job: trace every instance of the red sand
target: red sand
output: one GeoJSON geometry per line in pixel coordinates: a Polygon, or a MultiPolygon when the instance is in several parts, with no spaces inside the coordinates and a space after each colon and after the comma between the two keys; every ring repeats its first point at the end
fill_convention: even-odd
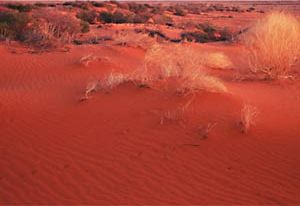
{"type": "MultiPolygon", "coordinates": [[[[111,71],[129,71],[137,67],[142,61],[143,53],[140,49],[97,46],[83,46],[75,47],[69,52],[55,52],[39,54],[18,53],[14,54],[9,52],[6,46],[1,45],[0,53],[0,204],[7,204],[151,204],[300,204],[300,157],[299,153],[300,139],[300,84],[299,80],[283,82],[225,82],[230,94],[213,94],[202,92],[197,95],[188,115],[188,121],[184,123],[173,122],[161,125],[160,116],[162,112],[188,101],[189,97],[183,98],[165,94],[151,89],[138,88],[130,84],[123,85],[106,94],[102,92],[95,93],[87,102],[78,102],[89,79],[98,78],[111,71]],[[241,134],[237,126],[241,107],[244,102],[248,102],[258,107],[260,111],[256,126],[250,129],[249,134],[241,134]],[[100,61],[94,62],[87,68],[78,63],[80,57],[91,53],[105,57],[100,61]],[[206,139],[202,140],[196,129],[210,122],[218,123],[206,139]]],[[[243,67],[243,59],[237,46],[211,45],[232,56],[237,68],[243,67]]]]}

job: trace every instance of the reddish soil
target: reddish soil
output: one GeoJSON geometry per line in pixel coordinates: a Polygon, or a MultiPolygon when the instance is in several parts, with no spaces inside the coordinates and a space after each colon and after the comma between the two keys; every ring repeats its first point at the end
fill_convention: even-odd
{"type": "MultiPolygon", "coordinates": [[[[7,46],[2,44],[0,50],[0,203],[4,204],[252,204],[300,204],[300,157],[299,153],[300,139],[300,83],[298,79],[279,82],[235,81],[231,78],[236,71],[232,70],[220,74],[229,90],[229,94],[222,94],[202,92],[197,93],[183,121],[160,123],[162,112],[175,109],[189,101],[191,97],[180,97],[147,88],[138,88],[130,83],[122,85],[108,93],[100,92],[94,93],[88,101],[83,102],[79,101],[88,82],[112,71],[130,72],[141,64],[144,54],[143,50],[116,46],[86,45],[71,48],[70,52],[53,52],[37,54],[31,54],[18,49],[13,54],[7,46]],[[247,134],[240,133],[238,125],[242,103],[249,103],[256,106],[259,110],[256,126],[252,127],[247,134]],[[79,65],[80,57],[91,53],[100,56],[100,60],[93,62],[87,67],[79,65]],[[206,139],[202,139],[199,129],[209,123],[217,123],[206,139]]],[[[240,45],[206,44],[197,47],[201,49],[212,49],[222,51],[232,59],[237,69],[245,67],[245,58],[240,45]]]]}

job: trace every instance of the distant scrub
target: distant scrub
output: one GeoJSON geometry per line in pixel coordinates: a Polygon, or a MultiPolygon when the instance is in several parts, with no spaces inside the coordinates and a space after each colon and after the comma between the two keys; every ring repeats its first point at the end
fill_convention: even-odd
{"type": "Polygon", "coordinates": [[[26,13],[21,12],[9,11],[0,11],[0,39],[6,39],[20,41],[34,47],[42,49],[47,48],[52,48],[59,47],[67,43],[70,43],[77,34],[81,32],[85,32],[89,29],[84,25],[80,25],[80,21],[68,15],[65,15],[61,13],[56,11],[52,11],[45,9],[43,11],[39,10],[33,12],[30,16],[26,13]]]}
{"type": "Polygon", "coordinates": [[[187,12],[181,7],[180,6],[176,6],[174,9],[174,15],[181,16],[186,16],[187,14],[187,12]]]}
{"type": "Polygon", "coordinates": [[[35,6],[28,4],[23,4],[19,3],[17,4],[7,4],[6,7],[11,9],[18,10],[20,12],[30,12],[33,8],[35,6]]]}
{"type": "Polygon", "coordinates": [[[82,20],[91,24],[95,24],[97,20],[98,15],[96,11],[89,11],[83,10],[85,11],[82,11],[76,15],[76,17],[82,20]]]}
{"type": "Polygon", "coordinates": [[[117,11],[113,13],[109,12],[101,12],[99,15],[99,20],[105,23],[114,23],[118,24],[129,23],[146,23],[149,19],[150,17],[151,16],[146,13],[136,14],[127,14],[117,11]]]}
{"type": "Polygon", "coordinates": [[[181,33],[181,38],[191,42],[196,42],[203,43],[217,41],[228,41],[232,40],[234,34],[231,32],[226,28],[219,28],[215,27],[208,23],[203,23],[205,24],[200,24],[196,25],[196,28],[199,30],[184,32],[181,33]]]}
{"type": "Polygon", "coordinates": [[[26,42],[32,45],[38,46],[40,48],[45,48],[58,47],[67,43],[70,43],[75,37],[81,31],[80,22],[74,18],[67,15],[62,14],[58,12],[50,11],[46,10],[42,12],[37,12],[33,14],[34,20],[26,38],[26,42]]]}
{"type": "Polygon", "coordinates": [[[171,17],[164,15],[154,15],[152,18],[154,23],[157,24],[166,25],[171,26],[169,25],[173,25],[173,19],[171,17]]]}
{"type": "Polygon", "coordinates": [[[93,1],[92,4],[94,7],[104,7],[104,3],[100,2],[97,2],[93,1]]]}
{"type": "Polygon", "coordinates": [[[118,24],[125,23],[129,22],[129,17],[120,12],[113,12],[115,13],[107,12],[101,12],[99,16],[100,20],[104,22],[105,23],[116,23],[118,24]]]}
{"type": "Polygon", "coordinates": [[[89,23],[85,21],[81,21],[80,26],[81,24],[81,31],[82,33],[86,33],[90,31],[90,27],[89,23]]]}

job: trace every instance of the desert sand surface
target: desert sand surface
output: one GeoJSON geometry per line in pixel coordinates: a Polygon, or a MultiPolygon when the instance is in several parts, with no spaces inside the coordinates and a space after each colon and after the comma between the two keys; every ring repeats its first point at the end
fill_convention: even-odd
{"type": "MultiPolygon", "coordinates": [[[[190,45],[199,52],[222,52],[231,59],[235,68],[227,70],[214,70],[207,68],[207,72],[222,79],[229,92],[222,93],[201,90],[194,94],[179,96],[172,93],[145,87],[137,87],[133,82],[126,82],[108,91],[99,90],[90,94],[88,100],[82,101],[87,84],[100,80],[112,72],[130,74],[143,64],[146,49],[105,43],[96,44],[68,45],[68,50],[57,50],[42,52],[33,52],[22,44],[0,42],[0,205],[25,205],[47,204],[71,205],[86,204],[105,205],[109,204],[128,205],[138,204],[163,205],[300,205],[300,98],[299,63],[292,68],[296,78],[291,79],[267,81],[263,80],[242,80],[238,78],[247,68],[247,53],[242,43],[236,42],[183,43],[190,45]],[[246,133],[242,133],[239,128],[241,109],[245,103],[253,105],[258,108],[256,124],[246,133]],[[163,121],[162,116],[168,111],[173,111],[185,104],[189,104],[189,108],[183,119],[172,121],[163,121]],[[79,60],[88,55],[98,57],[84,66],[79,60]],[[215,125],[208,135],[203,135],[203,129],[211,124],[215,125]]],[[[237,30],[237,23],[242,29],[264,14],[258,13],[239,14],[244,18],[234,17],[230,25],[237,30]]],[[[93,30],[94,34],[109,32],[131,26],[118,24],[93,30]]],[[[223,26],[223,19],[214,21],[223,26]]],[[[162,31],[169,32],[167,27],[161,27],[162,31]]],[[[193,14],[185,18],[194,18],[193,14]]]]}

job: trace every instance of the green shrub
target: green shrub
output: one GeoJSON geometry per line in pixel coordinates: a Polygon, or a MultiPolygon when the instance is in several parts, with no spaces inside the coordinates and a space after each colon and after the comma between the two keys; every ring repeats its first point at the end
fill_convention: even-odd
{"type": "Polygon", "coordinates": [[[31,25],[29,29],[27,29],[25,38],[25,42],[30,45],[41,49],[46,48],[53,48],[60,47],[64,45],[73,41],[77,34],[81,32],[82,28],[79,21],[75,18],[71,17],[72,16],[62,14],[58,12],[46,10],[42,12],[37,12],[33,14],[33,20],[30,25],[31,25]]]}
{"type": "Polygon", "coordinates": [[[78,18],[82,20],[91,24],[95,24],[98,16],[96,12],[94,11],[83,11],[79,13],[75,16],[78,18]]]}
{"type": "Polygon", "coordinates": [[[199,23],[196,27],[199,29],[204,31],[205,32],[210,34],[211,33],[215,32],[216,30],[216,28],[207,22],[206,23],[200,24],[199,23]]]}
{"type": "MultiPolygon", "coordinates": [[[[101,12],[99,16],[100,21],[104,22],[105,23],[115,23],[119,24],[126,23],[132,23],[134,20],[134,15],[127,15],[117,11],[113,13],[107,12],[101,12]]],[[[136,21],[140,21],[140,19],[136,18],[136,21]]],[[[140,18],[142,18],[141,16],[140,18]]],[[[142,19],[141,21],[143,21],[142,19]]]]}
{"type": "Polygon", "coordinates": [[[129,2],[128,4],[130,12],[131,10],[132,12],[138,14],[136,13],[141,13],[147,11],[148,7],[143,4],[139,4],[134,2],[129,2]]]}
{"type": "Polygon", "coordinates": [[[172,25],[173,23],[173,19],[171,17],[164,15],[156,15],[152,17],[153,20],[155,24],[168,25],[172,25]]]}
{"type": "Polygon", "coordinates": [[[207,33],[199,32],[200,31],[197,31],[193,32],[183,32],[181,33],[181,37],[184,41],[184,39],[190,42],[194,42],[205,43],[210,41],[210,39],[207,33]]]}
{"type": "MultiPolygon", "coordinates": [[[[151,15],[152,14],[146,13],[140,13],[142,14],[137,14],[133,16],[132,21],[132,23],[145,23],[150,19],[151,15]]],[[[127,19],[130,21],[130,18],[127,19]]]]}
{"type": "Polygon", "coordinates": [[[155,6],[154,6],[151,12],[154,14],[158,14],[162,15],[164,13],[165,9],[163,6],[159,5],[155,6]]]}
{"type": "Polygon", "coordinates": [[[38,2],[34,4],[34,6],[39,7],[47,7],[48,5],[44,3],[38,2]]]}
{"type": "Polygon", "coordinates": [[[18,10],[20,12],[29,12],[33,9],[33,5],[25,4],[7,4],[6,7],[11,9],[18,10]]]}
{"type": "Polygon", "coordinates": [[[104,3],[98,2],[92,2],[92,5],[95,7],[104,7],[104,3]]]}
{"type": "Polygon", "coordinates": [[[89,23],[85,21],[81,21],[81,25],[80,23],[81,27],[81,31],[82,33],[86,33],[90,31],[90,27],[89,23]]]}
{"type": "Polygon", "coordinates": [[[186,16],[187,14],[187,12],[182,8],[178,6],[175,7],[174,15],[181,16],[186,16]]]}
{"type": "Polygon", "coordinates": [[[24,36],[29,22],[29,18],[27,14],[23,13],[14,12],[6,11],[0,11],[0,37],[3,38],[8,38],[14,40],[18,40],[22,41],[26,38],[24,36]]]}

